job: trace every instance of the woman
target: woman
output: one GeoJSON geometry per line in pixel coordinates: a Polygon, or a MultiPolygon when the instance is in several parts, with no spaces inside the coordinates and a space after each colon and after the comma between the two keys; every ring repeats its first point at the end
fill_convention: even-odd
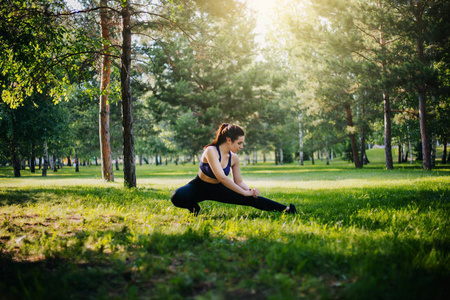
{"type": "Polygon", "coordinates": [[[285,212],[295,214],[296,210],[295,205],[286,206],[266,198],[259,196],[260,192],[255,188],[249,188],[242,180],[237,152],[243,148],[244,138],[244,131],[237,125],[222,124],[219,128],[214,141],[205,147],[200,163],[200,168],[197,177],[186,185],[176,190],[172,195],[171,200],[174,205],[181,208],[185,208],[197,216],[201,209],[198,203],[207,200],[213,200],[224,203],[251,206],[260,210],[285,212]],[[226,177],[232,169],[233,181],[228,177],[226,177]]]}

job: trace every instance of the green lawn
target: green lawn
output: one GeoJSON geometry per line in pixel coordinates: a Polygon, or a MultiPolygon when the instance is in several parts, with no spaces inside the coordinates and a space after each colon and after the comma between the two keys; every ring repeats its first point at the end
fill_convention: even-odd
{"type": "Polygon", "coordinates": [[[300,214],[294,216],[207,201],[200,204],[203,212],[196,218],[170,204],[170,195],[178,187],[185,184],[195,176],[199,166],[137,166],[138,189],[124,189],[122,171],[116,172],[116,183],[102,183],[99,166],[81,167],[79,173],[66,166],[55,173],[49,170],[47,179],[22,170],[22,178],[12,178],[12,168],[0,167],[0,299],[312,299],[448,299],[450,290],[450,165],[439,165],[431,172],[422,172],[420,163],[395,165],[395,170],[385,171],[383,163],[383,149],[369,150],[370,165],[356,171],[351,164],[336,158],[329,167],[319,160],[313,167],[309,160],[304,166],[263,164],[242,168],[247,184],[258,187],[263,195],[283,203],[295,203],[300,214]]]}

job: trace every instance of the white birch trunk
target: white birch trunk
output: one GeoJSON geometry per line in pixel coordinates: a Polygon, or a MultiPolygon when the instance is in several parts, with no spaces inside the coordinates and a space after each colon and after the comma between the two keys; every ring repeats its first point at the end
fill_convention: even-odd
{"type": "Polygon", "coordinates": [[[333,148],[331,148],[331,162],[333,162],[333,148]]]}
{"type": "Polygon", "coordinates": [[[280,163],[282,166],[284,162],[282,161],[284,161],[283,150],[284,149],[280,148],[280,163]]]}
{"type": "Polygon", "coordinates": [[[324,149],[326,156],[326,165],[327,165],[331,164],[329,162],[329,154],[326,148],[324,149]]]}
{"type": "Polygon", "coordinates": [[[431,166],[434,167],[435,165],[436,156],[437,144],[437,139],[435,134],[433,134],[432,137],[431,154],[431,166]]]}
{"type": "Polygon", "coordinates": [[[303,148],[303,139],[302,122],[302,115],[300,112],[299,117],[299,163],[300,165],[304,165],[303,148]]]}

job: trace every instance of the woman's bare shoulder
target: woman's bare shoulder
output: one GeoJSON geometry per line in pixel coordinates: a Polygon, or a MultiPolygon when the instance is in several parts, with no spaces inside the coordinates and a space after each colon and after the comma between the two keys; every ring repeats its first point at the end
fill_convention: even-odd
{"type": "Polygon", "coordinates": [[[209,146],[204,149],[202,157],[203,156],[207,156],[211,157],[212,154],[213,156],[214,157],[218,156],[218,154],[215,146],[209,146]]]}
{"type": "Polygon", "coordinates": [[[231,152],[231,159],[232,159],[231,161],[234,166],[235,163],[239,163],[239,156],[235,153],[231,152]]]}

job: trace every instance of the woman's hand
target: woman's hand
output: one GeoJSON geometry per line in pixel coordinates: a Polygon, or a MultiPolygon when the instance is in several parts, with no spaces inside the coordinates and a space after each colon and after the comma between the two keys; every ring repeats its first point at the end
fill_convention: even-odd
{"type": "Polygon", "coordinates": [[[258,189],[254,188],[255,189],[251,189],[245,190],[245,194],[243,194],[247,197],[251,196],[255,198],[257,198],[258,197],[260,193],[258,189]]]}
{"type": "Polygon", "coordinates": [[[253,197],[257,198],[260,194],[260,191],[256,188],[253,189],[252,190],[251,188],[253,197]]]}

